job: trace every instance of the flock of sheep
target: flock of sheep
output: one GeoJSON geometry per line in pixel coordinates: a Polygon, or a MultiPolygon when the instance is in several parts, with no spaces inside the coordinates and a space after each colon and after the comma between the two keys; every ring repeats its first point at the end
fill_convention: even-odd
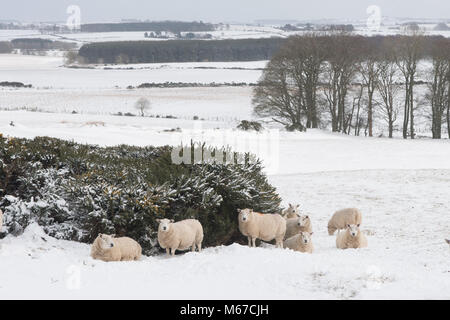
{"type": "MultiPolygon", "coordinates": [[[[290,205],[280,214],[264,214],[248,209],[238,209],[239,231],[248,238],[248,244],[251,248],[256,246],[256,239],[267,241],[275,240],[277,248],[288,248],[296,251],[310,253],[314,251],[311,239],[312,233],[312,225],[309,216],[300,214],[298,205],[290,205]]],[[[196,250],[201,251],[204,234],[202,225],[198,220],[188,219],[177,222],[167,219],[158,219],[158,242],[168,255],[175,255],[176,250],[196,250]]],[[[332,236],[337,229],[336,246],[341,249],[367,247],[367,238],[359,229],[362,219],[361,212],[353,207],[335,212],[328,224],[328,232],[332,236]]],[[[141,246],[133,239],[126,237],[116,238],[110,235],[99,234],[91,248],[91,256],[95,259],[106,261],[122,261],[139,260],[142,253],[141,246]]]]}
{"type": "MultiPolygon", "coordinates": [[[[314,249],[311,238],[312,234],[312,225],[309,216],[300,214],[298,205],[289,204],[289,208],[284,209],[281,214],[264,214],[248,209],[238,209],[239,231],[248,238],[248,244],[251,248],[256,246],[256,238],[265,241],[271,241],[275,239],[276,247],[283,248],[288,248],[298,252],[312,253],[314,249]]],[[[176,250],[185,250],[189,249],[201,251],[204,234],[201,223],[194,219],[188,219],[177,222],[167,219],[158,219],[159,226],[158,231],[158,241],[161,247],[165,249],[168,255],[175,255],[176,250]]],[[[361,212],[355,208],[347,208],[335,212],[328,223],[328,234],[333,235],[337,230],[336,247],[340,249],[368,247],[368,242],[366,237],[359,229],[362,219],[361,212]]],[[[117,238],[111,235],[99,234],[91,247],[91,258],[107,261],[124,261],[139,260],[142,254],[142,248],[136,241],[128,237],[117,238]]],[[[3,214],[0,209],[0,230],[2,229],[3,219],[3,214]]],[[[450,239],[445,241],[450,245],[450,239]]]]}

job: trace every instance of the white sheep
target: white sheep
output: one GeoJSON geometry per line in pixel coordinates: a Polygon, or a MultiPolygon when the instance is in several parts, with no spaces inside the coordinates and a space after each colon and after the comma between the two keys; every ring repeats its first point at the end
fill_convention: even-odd
{"type": "Polygon", "coordinates": [[[363,248],[368,246],[368,242],[366,236],[361,232],[359,228],[360,224],[348,224],[346,230],[342,232],[338,232],[336,239],[336,244],[337,248],[341,249],[354,248],[363,248]]]}
{"type": "Polygon", "coordinates": [[[128,237],[124,237],[116,238],[113,235],[99,234],[95,240],[91,247],[91,258],[108,262],[111,261],[124,261],[139,260],[142,254],[142,249],[140,245],[134,240],[128,237]]]}
{"type": "Polygon", "coordinates": [[[331,218],[328,223],[328,231],[329,235],[333,235],[336,230],[345,229],[347,225],[352,224],[362,224],[362,217],[361,213],[358,209],[354,208],[347,208],[335,212],[331,218]]]}
{"type": "Polygon", "coordinates": [[[199,252],[201,252],[202,246],[202,242],[204,237],[203,228],[200,222],[194,219],[188,219],[177,222],[167,219],[156,219],[159,224],[158,233],[158,240],[161,247],[166,250],[167,254],[175,255],[176,250],[186,250],[190,248],[194,253],[196,246],[199,252]]]}
{"type": "Polygon", "coordinates": [[[283,248],[283,241],[286,230],[286,220],[279,214],[264,214],[252,211],[254,209],[238,209],[239,215],[238,219],[240,232],[248,238],[248,245],[251,247],[256,247],[256,238],[260,239],[264,241],[270,241],[274,239],[276,240],[276,247],[283,248]]]}
{"type": "Polygon", "coordinates": [[[305,231],[311,233],[312,233],[312,228],[311,221],[308,215],[300,215],[299,217],[295,218],[287,219],[286,222],[286,230],[285,239],[287,239],[301,232],[305,231]]]}
{"type": "Polygon", "coordinates": [[[300,215],[299,210],[299,204],[295,205],[293,205],[289,203],[289,207],[282,210],[281,215],[286,219],[295,218],[300,215]]]}
{"type": "Polygon", "coordinates": [[[310,253],[314,252],[314,248],[311,239],[312,232],[304,232],[304,231],[291,237],[284,241],[284,247],[287,248],[291,249],[295,251],[310,253]]]}

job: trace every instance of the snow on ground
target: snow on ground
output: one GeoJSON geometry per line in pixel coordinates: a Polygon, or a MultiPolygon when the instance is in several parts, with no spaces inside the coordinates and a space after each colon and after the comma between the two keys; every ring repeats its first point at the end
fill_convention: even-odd
{"type": "Polygon", "coordinates": [[[157,64],[149,64],[147,68],[142,68],[142,64],[135,69],[127,70],[125,65],[115,67],[111,70],[98,68],[94,69],[80,68],[82,69],[67,68],[63,67],[64,62],[62,57],[52,57],[28,56],[12,54],[0,54],[0,73],[1,81],[16,81],[31,84],[36,88],[71,89],[109,89],[117,87],[124,88],[130,85],[137,86],[143,83],[185,82],[192,83],[230,83],[235,82],[256,83],[263,72],[259,69],[265,66],[265,62],[219,63],[192,63],[187,64],[179,63],[157,64]],[[220,70],[214,69],[215,65],[220,70]]]}
{"type": "MultiPolygon", "coordinates": [[[[84,32],[76,33],[42,34],[37,30],[0,30],[0,41],[9,41],[18,38],[42,38],[57,41],[64,41],[77,43],[79,45],[87,43],[111,41],[169,41],[177,38],[166,39],[150,38],[144,38],[144,31],[140,32],[112,32],[88,33],[84,32]]],[[[302,34],[310,31],[283,31],[280,26],[260,25],[253,25],[231,24],[231,25],[219,27],[217,30],[208,32],[193,32],[196,34],[202,35],[207,34],[211,34],[213,40],[230,39],[238,39],[282,37],[286,37],[298,34],[302,34]]],[[[383,24],[378,31],[371,30],[367,28],[365,20],[354,23],[355,28],[354,33],[368,36],[381,35],[395,35],[404,33],[399,21],[392,23],[383,24]]],[[[450,31],[434,31],[435,23],[429,24],[420,24],[420,26],[425,33],[431,35],[442,35],[446,37],[450,37],[450,31]]],[[[344,23],[336,21],[328,21],[323,24],[334,23],[344,23]]],[[[150,32],[153,30],[146,30],[150,32]]]]}
{"type": "Polygon", "coordinates": [[[272,161],[279,164],[269,171],[269,181],[276,187],[286,206],[288,202],[301,204],[303,212],[308,213],[313,221],[315,253],[311,255],[276,249],[269,244],[258,248],[248,248],[237,244],[206,249],[201,253],[189,253],[171,258],[163,256],[145,257],[139,262],[106,263],[89,258],[89,245],[53,239],[45,235],[38,226],[32,225],[18,238],[10,237],[0,240],[0,299],[25,298],[96,298],[275,299],[380,298],[384,299],[417,298],[450,299],[450,249],[443,238],[450,238],[450,143],[448,139],[437,141],[425,138],[413,140],[355,137],[315,130],[304,133],[275,132],[275,140],[268,140],[267,131],[260,134],[242,133],[233,129],[241,119],[251,119],[251,88],[199,88],[124,90],[124,86],[150,82],[178,81],[191,82],[255,82],[261,73],[259,63],[241,63],[134,65],[135,70],[104,70],[100,65],[93,69],[62,69],[62,58],[1,55],[0,62],[1,81],[18,81],[34,84],[32,89],[0,89],[0,133],[7,136],[31,138],[44,135],[101,145],[131,144],[136,145],[178,145],[180,141],[201,140],[213,145],[230,144],[235,150],[258,152],[262,145],[270,152],[259,154],[266,165],[272,161]],[[340,251],[335,248],[335,238],[327,235],[326,224],[333,211],[348,206],[360,207],[363,213],[363,229],[368,235],[369,247],[365,249],[340,251]],[[176,115],[178,119],[114,116],[116,112],[135,112],[133,104],[141,95],[153,102],[149,115],[176,115]],[[182,132],[166,132],[179,127],[182,132]],[[191,120],[195,115],[206,120],[191,120]],[[28,113],[20,108],[37,111],[28,113]],[[195,128],[201,133],[190,133],[195,128]],[[113,89],[116,84],[123,89],[113,89]]]}
{"type": "MultiPolygon", "coordinates": [[[[151,108],[146,114],[151,115],[166,116],[170,115],[186,119],[192,119],[195,115],[200,118],[217,120],[228,119],[251,119],[251,107],[252,87],[196,87],[194,88],[158,88],[129,90],[125,89],[105,89],[101,90],[91,89],[82,90],[76,89],[64,89],[58,90],[54,89],[42,90],[27,89],[5,90],[0,89],[0,110],[27,110],[57,113],[70,113],[74,111],[81,114],[104,115],[118,114],[117,112],[138,114],[134,104],[142,97],[146,97],[151,103],[151,108]]],[[[7,112],[4,117],[7,118],[7,112]]]]}
{"type": "MultiPolygon", "coordinates": [[[[351,137],[312,130],[307,133],[280,133],[279,147],[280,164],[278,170],[269,176],[270,182],[276,186],[285,203],[290,202],[301,203],[303,212],[308,213],[313,221],[315,253],[311,255],[276,249],[269,245],[254,249],[238,245],[208,248],[201,253],[189,253],[172,258],[162,256],[146,257],[140,262],[108,263],[92,260],[89,256],[89,245],[57,240],[43,235],[38,227],[32,226],[19,238],[8,237],[0,241],[0,298],[95,298],[216,299],[319,299],[338,298],[351,299],[450,298],[450,249],[443,239],[450,236],[450,203],[448,197],[450,186],[450,145],[447,140],[439,141],[424,139],[409,141],[394,139],[351,137]],[[326,223],[334,210],[350,206],[360,207],[363,213],[363,229],[368,235],[369,247],[365,249],[340,251],[335,248],[335,237],[327,236],[326,223]]],[[[164,128],[181,127],[183,131],[191,128],[196,121],[175,119],[133,118],[112,116],[33,113],[32,112],[0,112],[0,132],[6,135],[32,137],[36,135],[47,135],[84,142],[111,145],[122,143],[141,145],[177,144],[184,134],[161,132],[164,128]],[[106,122],[104,126],[86,124],[97,120],[106,122]],[[10,119],[14,119],[15,127],[9,126],[10,119]]],[[[217,121],[203,121],[203,129],[208,130],[219,126],[229,129],[230,123],[217,121]]]]}
{"type": "Polygon", "coordinates": [[[450,233],[448,192],[450,185],[450,170],[378,170],[306,174],[270,177],[286,200],[301,201],[305,212],[309,213],[313,222],[315,252],[310,255],[287,250],[275,249],[272,245],[250,248],[236,244],[205,249],[202,253],[188,253],[171,258],[164,256],[144,257],[139,262],[117,262],[107,263],[89,258],[89,245],[53,239],[45,235],[38,226],[32,225],[18,239],[10,236],[0,241],[0,299],[26,298],[87,299],[91,298],[154,299],[450,299],[450,249],[443,238],[450,233]],[[327,235],[326,221],[334,209],[348,205],[358,205],[363,211],[363,229],[368,235],[369,247],[364,249],[336,250],[335,237],[327,235]]]}

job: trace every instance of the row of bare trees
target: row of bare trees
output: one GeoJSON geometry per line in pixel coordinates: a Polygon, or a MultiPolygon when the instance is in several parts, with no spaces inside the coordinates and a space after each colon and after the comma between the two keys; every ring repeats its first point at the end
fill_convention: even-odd
{"type": "Polygon", "coordinates": [[[431,66],[427,71],[427,87],[426,101],[430,106],[433,138],[441,138],[442,124],[446,118],[450,138],[450,118],[449,114],[450,90],[450,39],[437,36],[426,36],[417,33],[401,36],[387,36],[365,37],[340,33],[328,34],[311,34],[292,37],[286,44],[271,60],[254,90],[254,111],[258,116],[269,117],[274,121],[283,124],[290,130],[305,130],[309,128],[317,128],[329,122],[333,132],[359,135],[363,128],[365,135],[374,136],[374,114],[378,115],[388,124],[389,138],[393,136],[396,121],[401,110],[403,114],[402,134],[404,138],[415,138],[415,115],[419,104],[415,92],[420,62],[428,62],[431,66]]]}

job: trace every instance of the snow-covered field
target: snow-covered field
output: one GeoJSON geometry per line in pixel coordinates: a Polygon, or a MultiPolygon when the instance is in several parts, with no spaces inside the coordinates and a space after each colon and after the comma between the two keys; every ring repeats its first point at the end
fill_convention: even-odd
{"type": "MultiPolygon", "coordinates": [[[[8,237],[0,241],[0,298],[115,298],[194,299],[198,298],[249,299],[283,299],[374,298],[378,299],[423,298],[450,299],[450,247],[443,241],[450,236],[450,161],[450,144],[446,141],[421,140],[411,141],[350,137],[317,131],[302,134],[280,133],[279,148],[280,165],[269,177],[270,182],[276,186],[285,203],[290,202],[301,203],[303,212],[308,213],[313,221],[315,253],[311,255],[276,249],[269,245],[254,249],[237,245],[208,248],[201,253],[189,253],[170,258],[164,256],[144,257],[140,262],[106,263],[89,258],[89,245],[53,239],[43,235],[38,226],[31,226],[20,238],[8,237]],[[360,207],[364,215],[362,228],[368,235],[369,247],[365,249],[340,251],[335,248],[335,238],[327,235],[327,221],[334,210],[350,206],[360,207]]],[[[15,128],[6,124],[1,113],[0,132],[13,136],[49,135],[84,142],[112,145],[122,143],[141,145],[175,144],[183,137],[182,133],[165,133],[162,129],[177,126],[187,130],[195,121],[184,120],[133,118],[134,122],[124,123],[123,117],[101,117],[106,126],[90,126],[84,122],[98,120],[94,115],[71,115],[12,112],[7,115],[16,121],[15,128]]],[[[225,129],[226,123],[204,121],[204,128],[209,129],[220,123],[225,129]]]]}
{"type": "Polygon", "coordinates": [[[126,65],[120,70],[117,66],[112,70],[98,69],[75,69],[63,67],[63,57],[55,57],[26,56],[11,54],[0,54],[0,76],[3,81],[17,81],[32,85],[36,88],[71,89],[109,89],[117,87],[124,88],[130,85],[137,86],[143,83],[185,82],[190,83],[227,83],[236,82],[255,83],[261,75],[262,71],[257,69],[265,67],[265,62],[246,62],[238,63],[234,62],[226,63],[189,63],[151,64],[144,68],[138,64],[136,69],[129,70],[125,69],[134,65],[126,65]]]}
{"type": "MultiPolygon", "coordinates": [[[[37,30],[0,30],[0,41],[9,41],[18,38],[42,38],[57,41],[65,41],[75,43],[81,46],[86,43],[112,41],[165,41],[168,39],[152,38],[144,38],[144,31],[140,32],[120,32],[80,33],[56,33],[42,34],[37,30]]],[[[274,25],[253,25],[231,24],[231,25],[219,27],[215,31],[205,32],[193,32],[200,35],[211,34],[213,40],[232,39],[266,38],[277,37],[288,37],[292,35],[302,34],[306,31],[287,31],[280,29],[280,26],[274,25]]],[[[366,21],[349,21],[345,23],[353,23],[355,28],[354,33],[358,34],[371,36],[378,35],[396,35],[404,32],[400,24],[406,21],[383,21],[383,25],[376,31],[368,29],[366,25],[366,21]]],[[[418,24],[425,34],[434,35],[442,35],[446,37],[450,37],[450,31],[434,31],[435,23],[422,24],[418,24]]],[[[343,22],[333,21],[323,22],[323,24],[340,24],[343,22]]],[[[146,30],[150,32],[153,30],[146,30]]]]}
{"type": "Polygon", "coordinates": [[[300,203],[304,212],[309,214],[313,223],[313,241],[316,251],[311,255],[278,249],[269,244],[254,249],[236,244],[206,249],[201,253],[188,253],[171,258],[163,256],[145,257],[139,262],[104,263],[89,258],[89,245],[54,239],[45,235],[37,225],[31,225],[22,236],[0,239],[0,299],[27,298],[71,298],[238,299],[360,299],[373,298],[380,299],[423,298],[450,299],[450,249],[443,239],[450,238],[450,141],[425,139],[410,140],[345,136],[317,130],[300,133],[279,132],[267,143],[265,134],[245,134],[235,130],[238,120],[251,118],[251,88],[243,87],[125,90],[124,86],[150,82],[178,81],[191,82],[255,82],[261,73],[259,69],[265,63],[208,64],[218,69],[196,69],[194,64],[175,64],[167,66],[137,66],[136,70],[72,69],[60,68],[62,58],[0,56],[1,81],[18,81],[34,84],[32,89],[0,89],[0,133],[7,136],[31,138],[44,135],[101,145],[132,144],[136,146],[174,144],[191,139],[189,129],[201,129],[203,140],[211,144],[233,144],[238,140],[237,148],[252,148],[251,140],[261,140],[272,152],[261,156],[266,164],[275,159],[278,164],[269,173],[269,179],[281,195],[284,203],[300,203]],[[336,250],[334,237],[328,236],[326,228],[328,219],[335,210],[351,206],[359,207],[363,213],[362,229],[368,235],[369,247],[361,250],[336,250]],[[148,114],[161,115],[175,115],[179,119],[113,116],[114,112],[133,112],[133,104],[141,96],[147,96],[154,104],[148,114]],[[196,114],[205,121],[191,120],[196,114]],[[178,127],[182,132],[165,132],[178,127]],[[223,133],[226,140],[215,139],[223,133]],[[245,69],[228,69],[237,66],[245,69]],[[35,111],[16,110],[22,108],[35,111]]]}

